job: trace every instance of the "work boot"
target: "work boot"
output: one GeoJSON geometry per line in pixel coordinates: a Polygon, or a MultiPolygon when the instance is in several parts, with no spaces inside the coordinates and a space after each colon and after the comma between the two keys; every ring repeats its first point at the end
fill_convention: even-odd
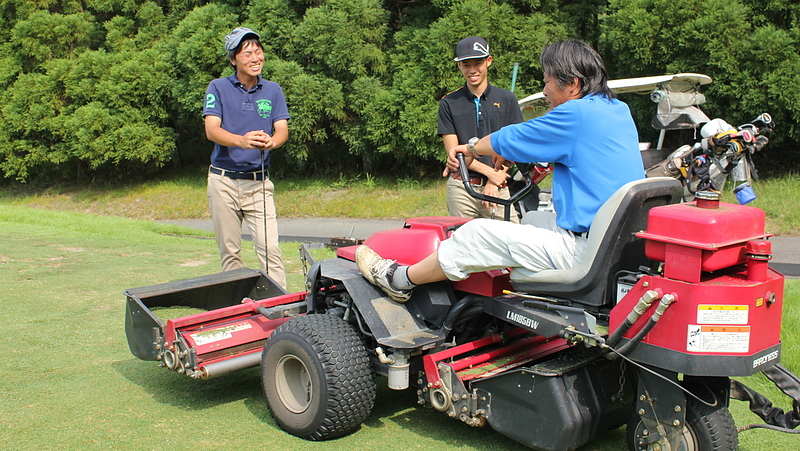
{"type": "Polygon", "coordinates": [[[372,284],[377,286],[383,290],[390,298],[399,303],[406,303],[410,298],[412,293],[411,290],[400,290],[393,287],[390,281],[391,277],[398,265],[394,260],[384,259],[367,246],[361,245],[356,250],[355,255],[357,266],[364,277],[372,284]]]}

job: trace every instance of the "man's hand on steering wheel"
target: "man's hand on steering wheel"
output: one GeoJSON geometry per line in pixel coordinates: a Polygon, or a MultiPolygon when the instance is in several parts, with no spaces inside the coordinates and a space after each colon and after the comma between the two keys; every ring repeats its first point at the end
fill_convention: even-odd
{"type": "Polygon", "coordinates": [[[473,162],[474,158],[468,150],[466,145],[459,145],[449,150],[445,169],[443,172],[443,178],[454,174],[457,179],[461,179],[458,169],[459,169],[459,165],[456,154],[461,152],[464,156],[465,164],[467,167],[473,162]]]}

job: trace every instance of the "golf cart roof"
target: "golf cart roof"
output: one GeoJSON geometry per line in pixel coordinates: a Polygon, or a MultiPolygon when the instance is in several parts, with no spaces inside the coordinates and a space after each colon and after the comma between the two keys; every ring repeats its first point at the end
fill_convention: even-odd
{"type": "MultiPolygon", "coordinates": [[[[650,94],[654,91],[661,89],[666,83],[674,91],[696,91],[697,87],[712,83],[712,78],[706,75],[691,73],[681,73],[679,74],[611,80],[607,84],[616,94],[631,93],[650,94]]],[[[541,115],[546,111],[547,107],[546,101],[541,91],[518,101],[525,120],[541,115]]]]}

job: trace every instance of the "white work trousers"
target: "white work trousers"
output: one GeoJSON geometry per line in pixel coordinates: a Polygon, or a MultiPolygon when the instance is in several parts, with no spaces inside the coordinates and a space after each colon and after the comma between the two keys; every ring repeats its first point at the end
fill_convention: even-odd
{"type": "Polygon", "coordinates": [[[527,213],[519,224],[483,219],[475,219],[465,224],[453,233],[451,237],[441,243],[438,252],[439,262],[448,279],[454,281],[466,279],[470,273],[494,269],[511,268],[511,280],[524,282],[529,275],[547,269],[569,269],[580,263],[588,240],[585,236],[577,235],[556,225],[554,213],[534,211],[527,213]]]}

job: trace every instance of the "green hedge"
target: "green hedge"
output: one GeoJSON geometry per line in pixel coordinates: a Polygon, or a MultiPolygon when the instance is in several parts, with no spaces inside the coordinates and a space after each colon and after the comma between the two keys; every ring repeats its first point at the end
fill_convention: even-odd
{"type": "MultiPolygon", "coordinates": [[[[26,2],[0,1],[0,16],[6,25],[0,32],[0,169],[10,181],[88,179],[147,175],[175,166],[205,164],[211,149],[202,129],[202,97],[210,79],[231,74],[222,46],[223,37],[235,26],[247,25],[260,33],[268,54],[263,75],[282,84],[292,113],[290,142],[275,154],[275,170],[324,175],[371,173],[418,177],[435,176],[444,157],[436,130],[438,99],[463,83],[451,57],[455,43],[466,35],[483,35],[490,43],[495,59],[489,78],[496,86],[510,87],[513,63],[519,63],[516,94],[522,97],[541,90],[538,54],[545,43],[569,37],[585,39],[602,51],[613,79],[681,72],[703,72],[716,80],[707,89],[706,113],[737,125],[766,110],[780,124],[767,151],[793,151],[800,115],[800,6],[787,0],[764,4],[749,0],[573,0],[433,0],[425,3],[400,0],[232,0],[228,2],[112,0],[26,2]]],[[[633,101],[641,133],[650,133],[651,103],[633,101]]]]}

